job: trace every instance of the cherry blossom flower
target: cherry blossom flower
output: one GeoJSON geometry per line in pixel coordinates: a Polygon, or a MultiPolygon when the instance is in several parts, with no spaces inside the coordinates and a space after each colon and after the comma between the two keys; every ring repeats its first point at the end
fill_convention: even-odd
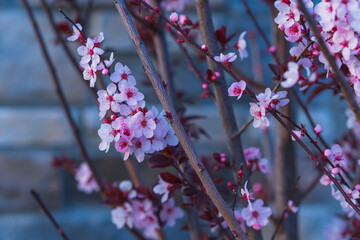
{"type": "Polygon", "coordinates": [[[159,194],[157,195],[162,195],[161,200],[162,203],[165,203],[168,199],[170,191],[172,185],[162,180],[160,176],[159,177],[159,183],[156,185],[155,185],[153,189],[154,193],[159,194]]]}
{"type": "Polygon", "coordinates": [[[298,211],[298,207],[295,206],[292,200],[289,200],[287,203],[287,210],[291,212],[296,213],[298,211]]]}
{"type": "Polygon", "coordinates": [[[119,188],[122,192],[126,194],[129,199],[134,199],[136,197],[137,193],[135,189],[133,189],[133,185],[131,181],[127,180],[123,180],[121,183],[120,181],[119,188]]]}
{"type": "Polygon", "coordinates": [[[236,44],[236,48],[239,52],[240,59],[243,60],[243,59],[248,57],[248,53],[246,49],[246,45],[247,45],[245,40],[244,38],[247,32],[245,31],[241,33],[238,41],[236,44]]]}
{"type": "Polygon", "coordinates": [[[150,140],[144,137],[140,137],[142,138],[133,138],[132,141],[132,145],[131,152],[133,152],[138,162],[142,162],[144,160],[145,154],[149,152],[151,148],[151,144],[150,140]]]}
{"type": "Polygon", "coordinates": [[[126,102],[129,106],[133,106],[137,105],[138,101],[140,101],[144,99],[144,95],[140,92],[139,92],[137,88],[127,83],[123,84],[122,83],[121,88],[119,85],[120,93],[118,96],[117,101],[122,102],[126,102]]]}
{"type": "Polygon", "coordinates": [[[77,39],[81,39],[82,37],[82,35],[80,31],[82,31],[82,25],[81,27],[80,23],[76,23],[78,24],[74,24],[77,26],[73,26],[73,34],[69,37],[66,39],[69,41],[76,41],[77,39]]]}
{"type": "Polygon", "coordinates": [[[112,83],[111,82],[108,86],[106,91],[104,90],[99,90],[97,94],[98,94],[98,98],[99,106],[100,110],[99,115],[101,119],[105,116],[106,112],[110,109],[115,113],[119,113],[125,116],[130,114],[132,112],[131,111],[128,106],[124,104],[120,104],[119,102],[121,102],[122,98],[120,94],[116,93],[117,88],[116,84],[112,83]]]}
{"type": "Polygon", "coordinates": [[[171,227],[175,226],[176,220],[176,219],[181,218],[185,215],[184,214],[181,208],[177,207],[175,207],[175,202],[173,198],[170,198],[165,204],[164,203],[160,212],[160,217],[161,221],[165,222],[166,224],[167,225],[171,227]]]}
{"type": "Polygon", "coordinates": [[[344,59],[344,60],[348,61],[350,58],[351,51],[355,49],[357,47],[358,39],[354,36],[354,32],[350,30],[351,31],[343,31],[339,30],[334,33],[334,34],[332,39],[334,43],[331,48],[333,52],[338,53],[336,52],[341,52],[344,59]]]}
{"type": "Polygon", "coordinates": [[[336,166],[340,166],[340,167],[344,165],[345,161],[345,157],[343,153],[340,145],[338,144],[336,144],[331,147],[331,151],[330,149],[327,149],[324,151],[324,155],[336,166]]]}
{"type": "Polygon", "coordinates": [[[277,1],[275,2],[275,6],[279,11],[279,12],[278,16],[274,19],[275,23],[276,23],[284,27],[284,28],[288,28],[292,26],[294,23],[299,21],[300,19],[300,13],[296,4],[294,3],[285,3],[282,1],[277,1]]]}
{"type": "Polygon", "coordinates": [[[242,209],[241,215],[246,222],[246,225],[255,229],[256,230],[260,230],[262,226],[266,226],[269,222],[268,219],[272,213],[271,209],[268,207],[264,207],[263,205],[264,203],[262,199],[258,199],[253,203],[248,205],[248,207],[242,209]]]}
{"type": "Polygon", "coordinates": [[[132,73],[130,69],[125,65],[120,64],[119,62],[115,64],[115,70],[113,74],[111,74],[110,78],[113,82],[117,83],[121,81],[123,81],[127,82],[130,86],[134,86],[136,85],[136,81],[134,77],[131,75],[130,74],[132,73]]]}
{"type": "Polygon", "coordinates": [[[175,12],[174,12],[170,14],[170,21],[173,23],[177,23],[179,21],[179,17],[177,13],[175,12]]]}
{"type": "Polygon", "coordinates": [[[242,80],[239,82],[232,83],[228,90],[228,95],[231,96],[238,96],[237,100],[238,99],[240,99],[246,88],[246,82],[242,80]]]}
{"type": "Polygon", "coordinates": [[[94,87],[97,77],[96,73],[97,69],[97,64],[93,62],[90,67],[89,63],[81,66],[84,68],[83,75],[84,80],[90,81],[90,87],[94,87]]]}
{"type": "Polygon", "coordinates": [[[269,121],[266,116],[265,112],[265,108],[258,105],[254,103],[250,103],[250,114],[254,117],[253,126],[255,128],[257,128],[261,126],[268,126],[270,125],[269,121]]]}
{"type": "Polygon", "coordinates": [[[270,174],[272,173],[269,162],[266,158],[262,158],[259,148],[251,147],[244,150],[244,154],[246,162],[248,168],[252,171],[258,170],[265,174],[270,174]]]}
{"type": "Polygon", "coordinates": [[[83,45],[78,48],[77,51],[80,56],[82,56],[80,63],[82,65],[89,63],[90,61],[91,60],[93,64],[99,64],[100,62],[100,55],[101,55],[105,52],[102,49],[94,46],[95,41],[92,39],[88,38],[86,44],[86,46],[83,46],[83,45]]]}
{"type": "MultiPolygon", "coordinates": [[[[133,144],[132,143],[129,139],[124,138],[120,138],[119,140],[115,142],[115,148],[118,152],[125,153],[129,152],[130,148],[133,144]]],[[[124,160],[127,160],[128,157],[124,157],[124,160]]]]}
{"type": "Polygon", "coordinates": [[[111,210],[112,222],[116,225],[117,229],[119,229],[123,228],[125,224],[130,228],[133,228],[134,222],[132,215],[133,213],[131,205],[129,203],[125,202],[122,206],[119,206],[111,210]]]}
{"type": "Polygon", "coordinates": [[[77,186],[78,190],[87,193],[85,194],[89,194],[93,192],[97,192],[99,191],[99,187],[97,183],[93,177],[92,173],[89,166],[85,163],[83,163],[76,169],[75,178],[77,181],[77,186]]]}
{"type": "MultiPolygon", "coordinates": [[[[306,44],[305,44],[302,42],[300,42],[300,44],[291,48],[290,49],[289,51],[291,55],[296,57],[297,58],[302,53],[305,48],[306,44]]],[[[310,68],[312,65],[312,63],[310,59],[306,57],[302,57],[297,63],[298,65],[302,65],[305,68],[310,68]]]]}
{"type": "Polygon", "coordinates": [[[150,110],[151,111],[144,112],[140,112],[140,111],[133,116],[131,123],[131,128],[133,128],[135,132],[135,137],[140,138],[138,137],[145,136],[146,138],[150,138],[153,136],[155,128],[156,128],[156,124],[154,120],[155,117],[153,112],[150,110]]]}
{"type": "Polygon", "coordinates": [[[326,175],[322,176],[320,179],[320,183],[325,186],[326,186],[332,183],[331,179],[326,175]]]}
{"type": "Polygon", "coordinates": [[[299,40],[302,36],[302,28],[300,24],[296,22],[294,24],[287,28],[285,28],[286,40],[290,42],[295,42],[299,40]]]}
{"type": "Polygon", "coordinates": [[[323,131],[323,130],[320,124],[317,124],[314,129],[314,131],[316,134],[317,135],[321,134],[323,131]]]}
{"type": "Polygon", "coordinates": [[[273,93],[270,88],[266,88],[264,93],[261,93],[256,96],[257,100],[259,101],[259,105],[267,110],[278,109],[283,106],[284,106],[289,103],[289,99],[286,99],[287,92],[285,91],[280,91],[276,93],[273,93]]]}
{"type": "Polygon", "coordinates": [[[110,143],[114,141],[113,129],[111,125],[106,123],[102,124],[101,125],[101,126],[99,130],[98,129],[98,134],[102,141],[99,146],[99,150],[102,151],[108,152],[110,145],[110,143]]]}
{"type": "Polygon", "coordinates": [[[281,86],[285,88],[289,88],[296,84],[299,79],[299,73],[298,69],[299,67],[297,63],[293,62],[289,62],[287,66],[288,66],[288,70],[284,73],[283,78],[284,76],[285,81],[281,82],[281,86]]]}
{"type": "Polygon", "coordinates": [[[220,56],[215,56],[214,59],[215,61],[224,63],[225,64],[232,62],[234,62],[236,60],[237,56],[234,52],[231,52],[224,55],[223,53],[220,53],[220,56]]]}
{"type": "Polygon", "coordinates": [[[135,226],[138,228],[144,229],[144,233],[145,237],[150,238],[155,238],[156,240],[156,231],[159,227],[158,219],[157,218],[154,213],[154,208],[150,200],[145,199],[144,201],[136,201],[138,200],[133,201],[133,215],[135,226]]]}

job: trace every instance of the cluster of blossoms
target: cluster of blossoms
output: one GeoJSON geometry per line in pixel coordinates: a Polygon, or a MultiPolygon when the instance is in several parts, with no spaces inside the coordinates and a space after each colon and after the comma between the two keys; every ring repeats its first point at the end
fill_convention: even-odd
{"type": "Polygon", "coordinates": [[[284,91],[280,91],[276,93],[272,92],[270,88],[266,88],[265,92],[257,95],[256,98],[259,101],[256,103],[250,103],[250,114],[254,117],[253,126],[255,128],[266,126],[265,127],[269,126],[269,121],[267,117],[266,116],[266,112],[268,112],[272,110],[276,110],[283,106],[284,106],[289,103],[289,99],[285,98],[288,92],[284,91]]]}
{"type": "MultiPolygon", "coordinates": [[[[360,63],[357,56],[359,53],[359,30],[360,32],[359,21],[360,6],[358,0],[345,1],[333,0],[324,0],[315,5],[310,0],[304,1],[309,11],[314,14],[318,23],[317,27],[321,30],[321,35],[327,45],[328,48],[335,58],[337,66],[343,70],[349,81],[353,86],[356,95],[360,96],[360,63]]],[[[274,20],[285,33],[288,41],[298,44],[290,49],[290,54],[295,58],[299,57],[301,53],[302,55],[298,62],[290,62],[288,66],[288,70],[284,75],[285,81],[281,84],[286,88],[291,87],[298,82],[304,90],[315,82],[318,76],[314,73],[310,73],[310,68],[315,72],[318,68],[315,63],[321,62],[329,74],[330,66],[324,55],[320,50],[315,38],[309,34],[310,29],[305,21],[301,11],[298,8],[296,0],[277,0],[274,5],[279,11],[278,15],[274,20]],[[300,66],[307,70],[307,77],[302,76],[299,72],[300,66]]]]}
{"type": "Polygon", "coordinates": [[[251,173],[252,172],[258,170],[265,174],[271,174],[272,172],[270,168],[270,164],[268,160],[266,158],[262,158],[262,156],[259,148],[253,147],[251,147],[244,150],[244,154],[247,166],[251,173]]]}
{"type": "Polygon", "coordinates": [[[134,227],[138,229],[144,230],[144,236],[148,238],[157,239],[156,231],[160,226],[165,225],[172,227],[175,225],[176,219],[183,217],[183,212],[181,208],[175,206],[175,202],[173,198],[168,200],[161,206],[155,206],[153,201],[146,195],[135,189],[130,181],[126,180],[121,182],[118,186],[113,187],[112,191],[117,200],[115,203],[116,207],[111,210],[112,221],[118,229],[122,229],[125,225],[130,228],[134,227]]]}
{"type": "Polygon", "coordinates": [[[115,149],[119,152],[124,154],[124,159],[127,160],[130,154],[134,154],[136,158],[139,162],[143,162],[145,154],[150,154],[156,151],[161,151],[168,145],[174,146],[178,144],[178,140],[174,132],[167,119],[164,111],[160,112],[153,106],[150,110],[145,107],[144,95],[136,88],[136,82],[135,77],[131,75],[131,71],[127,66],[117,62],[113,74],[109,72],[110,67],[114,61],[112,53],[109,61],[101,62],[100,56],[104,51],[97,46],[105,39],[102,33],[97,37],[93,39],[89,38],[85,41],[80,31],[81,27],[78,23],[74,30],[74,34],[68,38],[71,42],[79,39],[81,43],[86,44],[79,47],[78,52],[82,57],[80,63],[84,68],[84,79],[89,80],[92,87],[94,86],[96,79],[96,72],[101,70],[104,75],[109,75],[112,82],[108,85],[106,90],[98,90],[99,113],[100,119],[106,118],[97,132],[102,140],[99,146],[100,151],[108,151],[111,143],[115,141],[115,149]],[[89,63],[91,60],[91,68],[89,63]]]}

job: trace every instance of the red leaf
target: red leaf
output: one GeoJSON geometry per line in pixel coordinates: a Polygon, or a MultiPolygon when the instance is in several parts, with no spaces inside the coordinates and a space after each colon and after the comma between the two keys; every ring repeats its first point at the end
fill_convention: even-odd
{"type": "Polygon", "coordinates": [[[167,157],[162,154],[158,154],[151,156],[148,161],[148,163],[149,167],[154,168],[165,168],[171,165],[172,161],[171,158],[167,157]]]}
{"type": "Polygon", "coordinates": [[[181,178],[180,180],[177,176],[176,176],[168,172],[163,172],[165,173],[160,173],[160,176],[162,180],[168,183],[173,184],[182,184],[181,178]]]}

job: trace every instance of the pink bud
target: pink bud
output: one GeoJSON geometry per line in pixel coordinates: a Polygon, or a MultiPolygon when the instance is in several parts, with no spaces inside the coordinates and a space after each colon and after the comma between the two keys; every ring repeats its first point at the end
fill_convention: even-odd
{"type": "Polygon", "coordinates": [[[104,68],[102,71],[103,76],[104,75],[108,75],[109,71],[107,68],[104,68]]]}
{"type": "Polygon", "coordinates": [[[270,46],[268,50],[270,53],[275,53],[277,49],[276,46],[270,46]]]}
{"type": "Polygon", "coordinates": [[[144,18],[147,20],[149,20],[153,19],[153,16],[152,15],[148,15],[144,18]]]}
{"type": "Polygon", "coordinates": [[[179,17],[177,13],[176,12],[172,12],[174,13],[171,13],[170,17],[170,21],[173,23],[177,23],[179,21],[179,17]]]}
{"type": "Polygon", "coordinates": [[[354,188],[359,191],[360,191],[360,184],[356,184],[354,188]]]}
{"type": "Polygon", "coordinates": [[[332,174],[337,175],[339,172],[340,171],[338,167],[336,167],[332,169],[332,174]]]}
{"type": "Polygon", "coordinates": [[[324,156],[326,157],[330,157],[332,152],[331,151],[330,149],[326,149],[324,152],[324,156]]]}
{"type": "Polygon", "coordinates": [[[203,89],[207,89],[208,88],[208,84],[207,83],[203,83],[202,86],[203,89]]]}
{"type": "Polygon", "coordinates": [[[182,39],[177,39],[177,43],[183,43],[186,42],[182,39]]]}
{"type": "Polygon", "coordinates": [[[211,78],[211,81],[215,81],[216,80],[216,76],[213,75],[211,78]]]}
{"type": "Polygon", "coordinates": [[[157,6],[155,6],[154,9],[155,12],[159,13],[160,11],[159,7],[157,6]]]}
{"type": "Polygon", "coordinates": [[[218,78],[221,76],[219,72],[214,72],[214,76],[216,76],[218,78]]]}
{"type": "Polygon", "coordinates": [[[114,114],[112,115],[111,116],[111,120],[113,121],[117,119],[118,117],[118,116],[114,114]]]}
{"type": "Polygon", "coordinates": [[[316,134],[317,135],[321,134],[323,131],[323,130],[320,124],[317,124],[314,129],[314,131],[316,134]]]}
{"type": "Polygon", "coordinates": [[[205,44],[201,46],[201,49],[204,51],[208,51],[207,44],[206,46],[205,44]]]}
{"type": "Polygon", "coordinates": [[[185,25],[192,25],[192,21],[185,15],[181,14],[179,20],[180,20],[180,24],[184,26],[185,25]]]}
{"type": "Polygon", "coordinates": [[[232,182],[228,182],[227,185],[230,189],[234,189],[232,188],[234,187],[232,182]]]}

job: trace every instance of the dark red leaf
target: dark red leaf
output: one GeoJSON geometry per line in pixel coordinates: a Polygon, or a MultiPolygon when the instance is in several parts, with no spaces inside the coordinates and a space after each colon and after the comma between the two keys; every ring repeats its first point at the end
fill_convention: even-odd
{"type": "Polygon", "coordinates": [[[162,154],[158,154],[151,156],[148,161],[148,163],[149,167],[154,168],[165,168],[171,165],[172,161],[171,158],[167,157],[162,154]]]}
{"type": "Polygon", "coordinates": [[[168,172],[163,172],[165,173],[160,173],[160,176],[162,180],[168,183],[173,184],[182,184],[182,183],[181,179],[174,175],[168,172]]]}

